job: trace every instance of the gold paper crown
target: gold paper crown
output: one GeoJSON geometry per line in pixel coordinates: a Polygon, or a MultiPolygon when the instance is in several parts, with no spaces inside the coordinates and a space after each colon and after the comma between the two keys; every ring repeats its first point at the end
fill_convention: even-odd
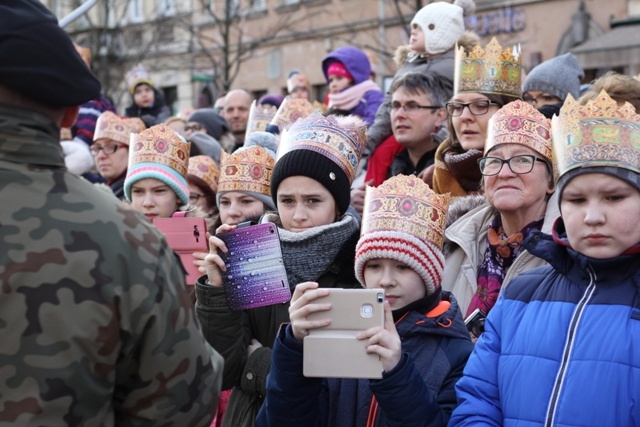
{"type": "Polygon", "coordinates": [[[153,86],[153,83],[149,74],[141,64],[138,64],[126,74],[125,79],[130,92],[133,94],[137,85],[143,83],[153,86]]]}
{"type": "Polygon", "coordinates": [[[188,168],[188,174],[195,176],[205,182],[213,191],[215,193],[217,190],[219,175],[219,169],[214,160],[208,156],[204,155],[197,155],[199,156],[194,156],[189,159],[188,168]]]}
{"type": "Polygon", "coordinates": [[[168,167],[174,170],[186,180],[190,148],[190,142],[182,140],[180,136],[172,129],[164,124],[160,124],[149,128],[137,134],[131,134],[129,160],[129,169],[133,169],[133,166],[143,163],[151,163],[168,167]]]}
{"type": "Polygon", "coordinates": [[[131,134],[142,132],[146,127],[143,121],[138,118],[133,118],[121,117],[110,111],[106,111],[99,116],[97,120],[93,140],[96,141],[100,139],[107,138],[129,146],[131,134]]]}
{"type": "Polygon", "coordinates": [[[414,176],[398,175],[387,180],[378,187],[367,187],[366,192],[362,226],[362,235],[379,231],[403,232],[414,236],[425,242],[429,242],[441,249],[443,242],[446,216],[451,198],[449,194],[437,194],[422,180],[414,176]]]}
{"type": "Polygon", "coordinates": [[[288,152],[295,150],[308,150],[316,152],[328,158],[338,165],[345,174],[351,184],[354,179],[357,166],[366,144],[366,123],[354,116],[338,117],[331,115],[325,117],[319,113],[315,113],[308,117],[297,121],[291,127],[288,132],[284,132],[279,145],[277,156],[278,160],[288,152]]]}
{"type": "Polygon", "coordinates": [[[529,104],[520,100],[516,100],[507,104],[495,113],[490,120],[487,138],[484,153],[486,153],[497,145],[506,144],[518,144],[526,146],[534,150],[550,161],[552,161],[551,128],[550,121],[541,113],[535,108],[529,104]]]}
{"type": "Polygon", "coordinates": [[[297,73],[290,77],[287,81],[287,89],[288,93],[293,92],[295,88],[302,87],[310,90],[310,84],[308,79],[305,75],[301,73],[297,73]]]}
{"type": "Polygon", "coordinates": [[[261,132],[266,131],[268,125],[269,125],[276,114],[277,108],[271,105],[258,105],[256,100],[254,100],[251,105],[249,113],[245,138],[255,132],[261,132]]]}
{"type": "Polygon", "coordinates": [[[621,106],[603,90],[595,99],[589,101],[583,106],[570,95],[567,96],[558,116],[553,116],[552,127],[554,157],[558,173],[558,178],[573,169],[581,167],[608,166],[614,166],[640,173],[640,118],[635,109],[630,103],[626,102],[621,106]]]}
{"type": "Polygon", "coordinates": [[[515,46],[511,49],[503,48],[494,37],[484,49],[479,46],[475,46],[472,51],[465,55],[464,47],[460,47],[456,50],[455,59],[454,84],[454,93],[469,92],[474,92],[511,96],[519,99],[521,95],[521,65],[520,46],[515,46]]]}
{"type": "Polygon", "coordinates": [[[275,161],[271,154],[261,146],[253,146],[246,149],[238,151],[230,155],[223,152],[221,157],[220,168],[220,174],[218,182],[218,193],[235,191],[259,193],[271,197],[270,186],[271,175],[275,161]]]}
{"type": "Polygon", "coordinates": [[[286,97],[281,104],[271,122],[271,124],[277,126],[281,132],[289,129],[291,125],[299,119],[309,116],[315,109],[313,105],[306,99],[299,98],[297,99],[293,99],[289,97],[286,97]]]}

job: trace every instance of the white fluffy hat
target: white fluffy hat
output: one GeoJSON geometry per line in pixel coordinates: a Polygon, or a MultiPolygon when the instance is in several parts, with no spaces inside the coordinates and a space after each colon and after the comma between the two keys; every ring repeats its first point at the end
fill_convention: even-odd
{"type": "Polygon", "coordinates": [[[464,23],[464,16],[472,14],[475,8],[473,0],[455,0],[453,4],[444,1],[434,2],[425,6],[418,11],[411,22],[411,25],[416,24],[422,29],[425,41],[425,52],[431,55],[440,54],[452,49],[465,30],[464,23]]]}

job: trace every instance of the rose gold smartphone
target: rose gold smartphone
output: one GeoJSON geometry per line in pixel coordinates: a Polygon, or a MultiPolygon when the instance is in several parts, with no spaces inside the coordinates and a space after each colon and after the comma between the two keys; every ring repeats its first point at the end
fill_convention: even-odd
{"type": "Polygon", "coordinates": [[[356,339],[356,333],[377,326],[384,327],[384,291],[380,289],[331,289],[329,295],[312,301],[319,304],[332,303],[332,308],[327,311],[310,315],[306,319],[313,320],[331,318],[331,324],[326,327],[310,330],[310,334],[303,339],[303,374],[307,377],[340,378],[364,378],[377,379],[382,378],[383,367],[379,355],[366,353],[366,341],[356,339]]]}

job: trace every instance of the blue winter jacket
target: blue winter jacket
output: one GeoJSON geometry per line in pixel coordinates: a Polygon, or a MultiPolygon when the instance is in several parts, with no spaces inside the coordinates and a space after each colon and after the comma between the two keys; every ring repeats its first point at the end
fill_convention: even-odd
{"type": "Polygon", "coordinates": [[[461,376],[466,361],[473,348],[456,301],[450,294],[443,292],[443,300],[451,303],[444,313],[424,314],[413,310],[396,323],[396,327],[402,340],[403,355],[398,365],[379,380],[334,379],[308,378],[303,376],[302,344],[293,337],[290,326],[282,327],[273,349],[270,373],[267,382],[266,398],[257,420],[257,426],[315,427],[320,426],[340,427],[345,426],[445,426],[456,403],[454,385],[461,376]],[[370,413],[374,414],[372,422],[366,423],[370,413]],[[374,394],[377,402],[371,402],[374,394]]]}
{"type": "MultiPolygon", "coordinates": [[[[450,421],[450,426],[628,426],[640,426],[640,245],[618,257],[609,259],[592,259],[570,249],[566,241],[536,232],[529,236],[524,242],[529,252],[546,260],[550,265],[529,271],[512,280],[487,318],[484,333],[477,344],[461,379],[456,386],[459,404],[450,421]]],[[[563,227],[561,219],[556,226],[563,227]]]]}
{"type": "MultiPolygon", "coordinates": [[[[326,81],[330,81],[327,72],[330,64],[337,61],[342,63],[349,72],[354,78],[354,86],[370,79],[371,66],[370,61],[363,51],[351,46],[346,46],[337,49],[332,52],[323,59],[322,64],[323,71],[326,81]]],[[[363,96],[359,104],[348,112],[349,114],[360,116],[370,127],[373,124],[377,110],[384,100],[384,94],[380,89],[367,91],[363,96]]]]}

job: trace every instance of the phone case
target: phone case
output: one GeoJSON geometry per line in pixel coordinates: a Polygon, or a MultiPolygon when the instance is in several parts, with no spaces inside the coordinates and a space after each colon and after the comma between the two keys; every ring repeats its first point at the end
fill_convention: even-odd
{"type": "Polygon", "coordinates": [[[276,224],[271,223],[255,225],[237,228],[231,231],[218,233],[217,237],[224,241],[228,250],[227,254],[220,253],[226,265],[226,271],[222,275],[223,283],[229,308],[235,311],[281,303],[289,301],[291,297],[291,293],[283,261],[279,237],[276,224]]]}
{"type": "Polygon", "coordinates": [[[321,312],[307,316],[307,320],[317,320],[331,318],[331,324],[325,327],[310,330],[308,335],[303,339],[303,375],[307,377],[340,378],[362,378],[377,379],[382,378],[383,367],[379,355],[366,353],[366,342],[356,338],[357,333],[375,326],[384,326],[384,291],[380,289],[331,289],[329,295],[312,301],[319,304],[331,302],[332,306],[329,311],[321,312]]]}
{"type": "Polygon", "coordinates": [[[206,236],[207,228],[205,219],[201,217],[173,217],[171,218],[154,218],[153,223],[165,236],[169,245],[179,256],[186,273],[186,283],[189,285],[194,285],[201,274],[193,263],[194,259],[193,252],[208,252],[208,242],[206,236]]]}

